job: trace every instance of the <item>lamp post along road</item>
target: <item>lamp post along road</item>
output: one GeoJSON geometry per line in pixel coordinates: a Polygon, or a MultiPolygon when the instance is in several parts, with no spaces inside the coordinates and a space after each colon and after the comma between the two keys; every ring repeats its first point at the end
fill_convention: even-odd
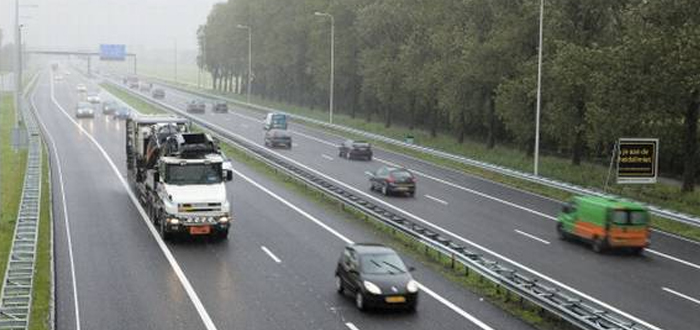
{"type": "Polygon", "coordinates": [[[314,14],[317,16],[329,17],[331,22],[330,43],[330,75],[329,98],[329,123],[333,124],[333,118],[334,96],[334,24],[334,18],[331,14],[322,12],[315,12],[314,14]]]}
{"type": "Polygon", "coordinates": [[[541,98],[541,90],[542,68],[543,37],[543,22],[544,4],[544,0],[540,0],[539,33],[538,61],[537,91],[536,112],[536,128],[535,137],[534,160],[534,175],[539,175],[538,167],[539,155],[540,126],[541,98]]]}
{"type": "Polygon", "coordinates": [[[246,29],[248,32],[248,60],[247,89],[247,93],[246,102],[250,104],[250,99],[252,83],[252,30],[250,26],[243,25],[239,24],[236,28],[242,29],[246,29]]]}

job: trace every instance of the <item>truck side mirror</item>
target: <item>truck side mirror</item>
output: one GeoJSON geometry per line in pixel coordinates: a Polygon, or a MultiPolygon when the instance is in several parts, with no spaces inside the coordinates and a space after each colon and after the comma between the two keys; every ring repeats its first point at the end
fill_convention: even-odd
{"type": "Polygon", "coordinates": [[[159,181],[160,183],[160,175],[158,171],[155,171],[153,175],[154,185],[155,186],[159,181]]]}
{"type": "Polygon", "coordinates": [[[226,181],[232,181],[233,177],[233,171],[229,170],[226,170],[226,181]]]}

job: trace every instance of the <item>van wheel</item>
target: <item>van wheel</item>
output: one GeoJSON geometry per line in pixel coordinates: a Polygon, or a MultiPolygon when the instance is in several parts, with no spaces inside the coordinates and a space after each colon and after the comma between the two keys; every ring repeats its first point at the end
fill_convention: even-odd
{"type": "Polygon", "coordinates": [[[344,288],[342,280],[340,276],[336,274],[335,279],[336,289],[337,293],[342,294],[343,294],[344,290],[344,288]]]}
{"type": "Polygon", "coordinates": [[[603,239],[597,238],[596,238],[593,243],[592,247],[593,249],[596,253],[600,253],[604,252],[605,248],[605,242],[603,239]]]}
{"type": "Polygon", "coordinates": [[[568,239],[568,235],[567,234],[564,230],[563,228],[563,224],[560,222],[558,222],[556,228],[558,236],[560,240],[566,240],[568,239]]]}
{"type": "Polygon", "coordinates": [[[631,250],[632,254],[637,255],[642,255],[644,250],[644,248],[640,247],[636,247],[638,248],[632,248],[631,250]]]}

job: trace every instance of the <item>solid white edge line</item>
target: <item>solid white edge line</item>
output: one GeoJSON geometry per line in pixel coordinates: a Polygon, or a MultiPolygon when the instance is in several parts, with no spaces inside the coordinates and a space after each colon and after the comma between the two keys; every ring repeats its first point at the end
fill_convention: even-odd
{"type": "Polygon", "coordinates": [[[427,198],[444,205],[448,205],[449,203],[445,201],[440,199],[427,194],[423,195],[427,198]]]}
{"type": "Polygon", "coordinates": [[[651,249],[647,248],[646,247],[645,251],[665,258],[672,260],[690,267],[700,270],[700,265],[695,264],[676,257],[671,256],[667,254],[651,249]]]}
{"type": "Polygon", "coordinates": [[[215,330],[217,329],[194,289],[188,279],[170,251],[156,230],[145,211],[130,188],[129,185],[120,173],[118,168],[108,154],[92,135],[88,132],[74,120],[60,104],[55,97],[53,79],[51,79],[51,99],[59,109],[79,130],[83,132],[102,154],[127,192],[132,202],[136,207],[147,227],[152,235],[183,286],[204,324],[207,330],[215,330]]]}
{"type": "Polygon", "coordinates": [[[334,158],[325,154],[322,154],[321,156],[326,159],[329,160],[331,160],[331,162],[334,158]]]}
{"type": "Polygon", "coordinates": [[[272,259],[277,263],[281,263],[281,260],[275,255],[266,247],[265,246],[261,246],[261,249],[272,259]]]}
{"type": "Polygon", "coordinates": [[[546,240],[540,238],[536,236],[525,232],[517,229],[513,230],[517,233],[532,239],[548,245],[550,244],[550,242],[546,240]]]}
{"type": "Polygon", "coordinates": [[[62,204],[64,223],[66,233],[69,258],[69,265],[71,274],[72,288],[73,293],[76,328],[76,330],[81,330],[80,317],[76,278],[75,267],[71,235],[70,226],[68,218],[68,211],[65,193],[64,182],[61,161],[55,141],[53,137],[45,126],[43,122],[39,117],[38,111],[35,105],[34,98],[36,94],[36,88],[30,99],[30,105],[34,108],[38,122],[42,127],[47,136],[52,147],[52,153],[56,161],[56,169],[58,173],[59,185],[62,204]]]}
{"type": "MultiPolygon", "coordinates": [[[[237,170],[233,169],[234,173],[249,183],[283,204],[310,220],[337,237],[347,244],[352,244],[353,242],[348,238],[329,226],[295,205],[283,198],[273,192],[237,170]]],[[[487,330],[491,330],[493,329],[478,319],[457,306],[445,298],[419,283],[420,288],[429,295],[453,311],[474,323],[482,329],[487,330]]]]}
{"type": "MultiPolygon", "coordinates": [[[[467,239],[456,234],[442,227],[395,206],[347,184],[307,166],[277,152],[270,150],[269,152],[285,160],[324,178],[375,201],[376,202],[403,214],[425,225],[447,234],[461,241],[488,253],[543,279],[568,290],[586,299],[596,303],[619,314],[635,321],[651,329],[660,330],[660,328],[597,299],[537,271],[505,256],[467,239]]],[[[200,117],[199,120],[206,123],[211,126],[228,133],[248,143],[261,147],[261,145],[242,136],[220,126],[212,123],[200,117]]],[[[174,106],[163,103],[170,108],[174,106]]]]}
{"type": "Polygon", "coordinates": [[[689,296],[666,287],[662,287],[662,290],[673,294],[690,301],[696,304],[700,305],[700,300],[689,296]]]}
{"type": "Polygon", "coordinates": [[[345,324],[348,329],[353,330],[359,330],[359,328],[354,325],[354,324],[350,322],[346,322],[345,324]]]}

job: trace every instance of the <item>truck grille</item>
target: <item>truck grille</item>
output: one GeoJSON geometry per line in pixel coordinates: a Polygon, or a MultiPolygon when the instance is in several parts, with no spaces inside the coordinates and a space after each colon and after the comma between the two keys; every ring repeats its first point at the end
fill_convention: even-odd
{"type": "Polygon", "coordinates": [[[178,204],[178,211],[186,213],[189,212],[195,213],[196,212],[200,212],[219,211],[221,208],[221,203],[189,203],[185,204],[178,204]]]}

